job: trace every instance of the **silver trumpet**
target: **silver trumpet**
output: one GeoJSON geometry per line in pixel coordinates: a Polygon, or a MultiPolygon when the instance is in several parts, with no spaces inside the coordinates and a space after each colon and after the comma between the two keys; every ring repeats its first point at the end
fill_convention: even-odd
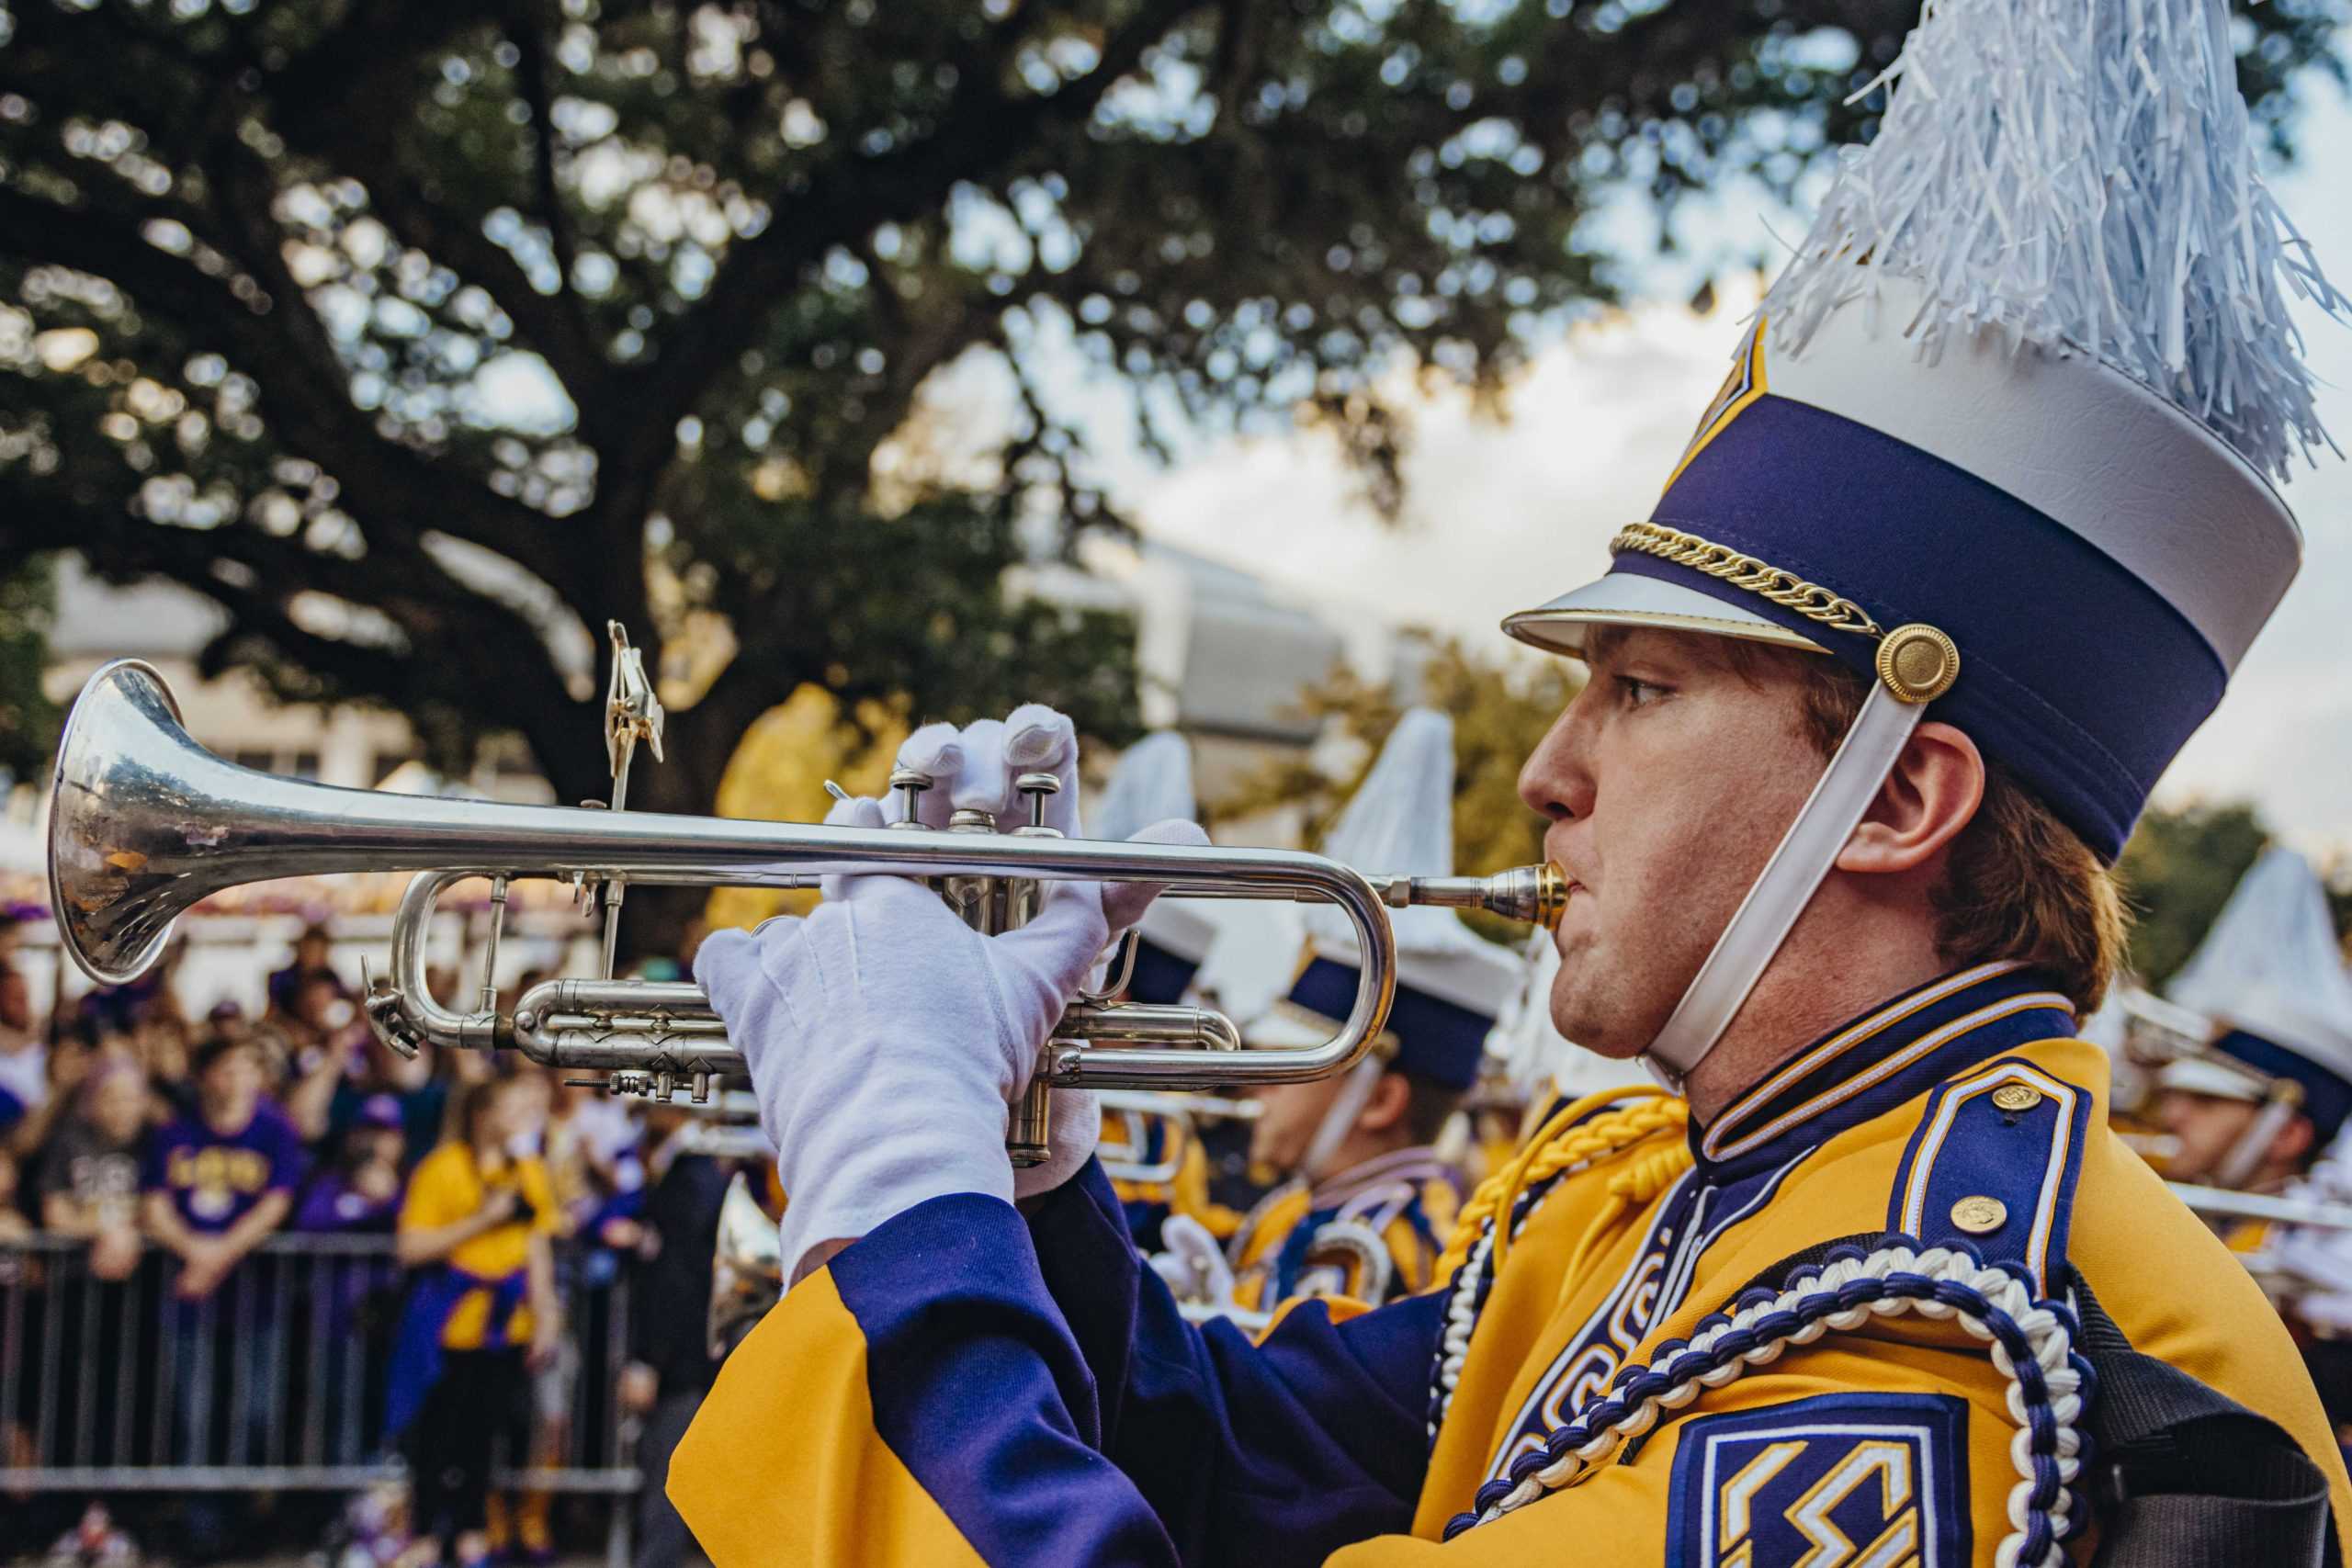
{"type": "MultiPolygon", "coordinates": [[[[394,922],[390,975],[370,977],[367,1015],[391,1047],[514,1048],[543,1066],[606,1073],[614,1089],[667,1098],[683,1086],[700,1102],[717,1080],[746,1070],[700,987],[686,983],[561,977],[535,987],[504,1014],[486,983],[470,1012],[444,1007],[425,983],[426,931],[438,896],[452,884],[477,875],[492,881],[492,953],[507,882],[519,876],[565,880],[612,913],[625,883],[813,887],[826,874],[890,874],[925,878],[972,924],[992,931],[1024,918],[1044,881],[1075,878],[1162,884],[1165,896],[1329,902],[1349,920],[1363,955],[1362,983],[1339,1032],[1312,1048],[1242,1052],[1233,1021],[1214,1010],[1121,1003],[1090,993],[1071,1004],[1043,1051],[1035,1090],[1008,1132],[1016,1160],[1043,1158],[1047,1086],[1167,1090],[1307,1080],[1346,1070],[1373,1045],[1391,1008],[1397,967],[1388,909],[1420,905],[1478,909],[1548,926],[1566,905],[1566,882],[1555,865],[1523,867],[1487,878],[1366,876],[1328,857],[1295,851],[1112,843],[1064,839],[1039,826],[1000,834],[978,813],[944,831],[910,826],[863,829],[424,797],[327,786],[242,769],[194,742],[162,677],[145,663],[123,660],[94,673],[74,705],[58,750],[47,841],[52,901],[64,946],[94,981],[120,984],[147,970],[162,953],[175,918],[209,894],[252,881],[341,872],[415,870],[394,922]]],[[[615,744],[616,795],[625,787],[628,746],[615,744]]],[[[614,707],[645,697],[624,690],[616,657],[614,707]]],[[[901,773],[893,787],[918,791],[930,781],[901,773]]],[[[658,736],[658,714],[629,722],[658,736]]]]}

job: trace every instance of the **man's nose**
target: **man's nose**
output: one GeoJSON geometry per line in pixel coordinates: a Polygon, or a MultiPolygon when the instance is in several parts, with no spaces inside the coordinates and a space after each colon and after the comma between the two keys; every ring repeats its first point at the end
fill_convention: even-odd
{"type": "Polygon", "coordinates": [[[1579,694],[1563,711],[1524,762],[1518,780],[1518,795],[1530,808],[1551,820],[1568,820],[1590,815],[1594,787],[1590,761],[1591,727],[1584,694],[1579,694]]]}

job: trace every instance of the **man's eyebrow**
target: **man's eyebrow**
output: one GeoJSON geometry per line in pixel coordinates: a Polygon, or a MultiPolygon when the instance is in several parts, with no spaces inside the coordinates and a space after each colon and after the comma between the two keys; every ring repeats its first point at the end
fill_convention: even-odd
{"type": "Polygon", "coordinates": [[[1605,626],[1593,627],[1585,637],[1583,652],[1584,661],[1589,671],[1598,671],[1605,665],[1612,664],[1622,659],[1627,634],[1622,627],[1605,626]]]}

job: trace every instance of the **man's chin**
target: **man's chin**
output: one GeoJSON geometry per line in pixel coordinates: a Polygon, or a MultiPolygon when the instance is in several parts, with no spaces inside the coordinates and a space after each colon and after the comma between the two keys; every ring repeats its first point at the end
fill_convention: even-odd
{"type": "Polygon", "coordinates": [[[1623,1009],[1623,997],[1596,997],[1583,987],[1583,968],[1591,963],[1589,957],[1574,968],[1564,961],[1553,981],[1553,1026],[1566,1041],[1620,1064],[1638,1056],[1659,1032],[1654,1027],[1644,1027],[1623,1009]]]}
{"type": "Polygon", "coordinates": [[[1640,1055],[1650,1036],[1624,1029],[1622,1023],[1588,1004],[1583,997],[1565,994],[1563,987],[1555,983],[1550,1001],[1551,1021],[1555,1031],[1577,1048],[1611,1060],[1629,1060],[1640,1055]]]}

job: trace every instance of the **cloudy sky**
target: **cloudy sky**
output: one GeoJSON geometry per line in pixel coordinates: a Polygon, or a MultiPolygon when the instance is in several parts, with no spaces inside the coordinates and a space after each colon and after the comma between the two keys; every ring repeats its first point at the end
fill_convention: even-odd
{"type": "MultiPolygon", "coordinates": [[[[1613,322],[1577,330],[1545,354],[1514,393],[1507,424],[1479,420],[1457,400],[1427,405],[1419,421],[1408,513],[1400,527],[1383,527],[1365,509],[1329,446],[1312,436],[1217,442],[1167,470],[1114,463],[1149,536],[1249,569],[1308,598],[1365,606],[1387,618],[1425,622],[1500,648],[1498,619],[1602,570],[1607,539],[1623,523],[1643,517],[1721,376],[1750,299],[1729,299],[1710,318],[1697,318],[1674,301],[1689,293],[1687,277],[1664,276],[1655,300],[1613,322]]],[[[2293,840],[2333,860],[2352,847],[2352,465],[2332,457],[2288,489],[2309,541],[2303,573],[2242,668],[2225,702],[2166,775],[2160,800],[2251,796],[2293,840]]],[[[2275,180],[2278,194],[2339,284],[2352,288],[2352,113],[2334,88],[2314,82],[2300,137],[2307,162],[2275,180]]],[[[2337,438],[2352,450],[2352,331],[2305,310],[2309,360],[2325,382],[2321,410],[2337,438]]],[[[1708,220],[1758,239],[1803,231],[1789,216],[1721,204],[1708,220]]]]}

